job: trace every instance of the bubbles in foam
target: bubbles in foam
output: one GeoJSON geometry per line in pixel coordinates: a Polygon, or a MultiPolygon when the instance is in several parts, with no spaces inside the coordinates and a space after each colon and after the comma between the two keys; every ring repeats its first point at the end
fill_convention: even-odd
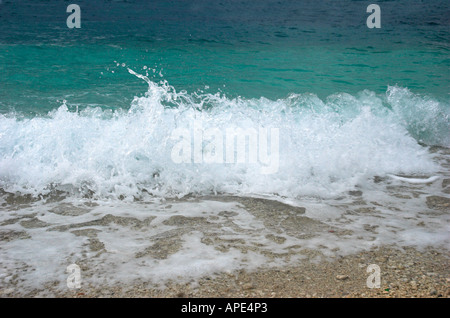
{"type": "Polygon", "coordinates": [[[387,94],[387,101],[400,122],[402,122],[408,131],[414,138],[423,143],[448,147],[450,146],[450,105],[441,103],[427,96],[423,97],[415,95],[407,89],[393,86],[388,88],[387,94]]]}
{"type": "MultiPolygon", "coordinates": [[[[365,182],[376,175],[399,174],[430,174],[437,169],[432,156],[418,141],[435,143],[447,146],[449,141],[444,133],[450,127],[448,115],[442,116],[447,106],[434,100],[415,95],[405,88],[390,87],[385,98],[367,90],[354,96],[338,92],[323,101],[313,94],[294,94],[279,100],[235,98],[231,99],[221,94],[178,92],[164,80],[158,84],[130,69],[130,73],[147,82],[150,87],[145,95],[134,99],[128,111],[121,109],[113,111],[93,107],[72,113],[65,104],[45,116],[22,119],[12,115],[0,115],[0,187],[7,191],[17,191],[39,195],[57,188],[98,197],[127,198],[139,197],[146,193],[158,196],[181,196],[192,193],[276,194],[293,198],[304,195],[334,196],[365,182]],[[202,122],[203,136],[208,128],[223,132],[229,129],[279,129],[279,166],[276,173],[265,175],[260,174],[261,165],[246,162],[211,163],[199,162],[177,163],[172,160],[171,153],[177,141],[172,138],[174,129],[184,129],[192,134],[191,142],[194,146],[194,121],[202,122]]],[[[209,140],[203,141],[200,155],[204,156],[209,140]]]]}

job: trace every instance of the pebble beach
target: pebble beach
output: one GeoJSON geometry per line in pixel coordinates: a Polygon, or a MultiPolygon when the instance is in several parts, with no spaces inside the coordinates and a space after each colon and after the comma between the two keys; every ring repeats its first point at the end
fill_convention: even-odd
{"type": "MultiPolygon", "coordinates": [[[[132,286],[85,286],[76,290],[69,290],[65,292],[55,291],[55,297],[72,298],[450,298],[450,260],[449,256],[433,249],[419,251],[413,248],[400,249],[396,248],[382,247],[374,250],[319,263],[305,262],[298,266],[289,267],[280,269],[262,269],[255,271],[240,271],[204,277],[194,284],[178,284],[174,282],[170,282],[163,288],[146,283],[137,284],[132,286]],[[367,288],[367,280],[370,273],[365,272],[369,263],[380,265],[381,283],[379,288],[367,288]]],[[[1,297],[39,297],[44,290],[35,290],[29,293],[23,294],[14,290],[1,289],[1,297]]],[[[52,288],[49,284],[47,291],[52,288]]]]}

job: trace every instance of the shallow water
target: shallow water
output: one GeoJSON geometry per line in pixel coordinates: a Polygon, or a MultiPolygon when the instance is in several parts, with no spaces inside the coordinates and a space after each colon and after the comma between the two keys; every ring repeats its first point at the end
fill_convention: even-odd
{"type": "MultiPolygon", "coordinates": [[[[1,242],[1,284],[5,291],[23,293],[39,290],[41,295],[52,295],[45,286],[62,291],[67,290],[68,266],[74,264],[80,267],[83,286],[92,286],[144,284],[163,287],[170,280],[195,283],[198,278],[239,269],[252,270],[263,267],[278,267],[342,256],[384,245],[415,247],[419,249],[430,247],[446,251],[450,245],[449,231],[450,177],[447,170],[431,183],[411,183],[388,177],[375,179],[370,187],[349,192],[335,199],[326,199],[307,197],[295,200],[279,197],[238,196],[220,195],[137,201],[133,202],[84,199],[56,196],[35,202],[32,198],[4,194],[2,198],[0,226],[1,242]]],[[[447,154],[441,157],[447,169],[449,163],[448,150],[441,150],[447,154]]]]}

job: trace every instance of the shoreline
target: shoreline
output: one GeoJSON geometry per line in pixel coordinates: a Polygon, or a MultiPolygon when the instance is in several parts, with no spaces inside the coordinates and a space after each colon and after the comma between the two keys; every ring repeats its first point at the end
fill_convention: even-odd
{"type": "Polygon", "coordinates": [[[392,298],[450,298],[450,255],[448,247],[448,215],[450,182],[447,174],[442,174],[442,181],[429,184],[397,184],[379,181],[373,192],[349,191],[348,195],[330,202],[302,202],[301,206],[264,198],[228,196],[209,196],[167,201],[155,204],[137,203],[111,206],[95,204],[90,201],[74,203],[61,201],[35,204],[4,196],[0,232],[1,249],[0,298],[392,298]],[[71,263],[80,267],[82,286],[78,289],[69,289],[67,282],[69,274],[66,269],[71,263]],[[367,281],[372,273],[367,271],[373,263],[380,269],[380,287],[368,288],[367,281]],[[381,189],[382,197],[372,196],[376,189],[381,189]]]}
{"type": "Polygon", "coordinates": [[[186,283],[169,282],[163,288],[142,281],[129,285],[95,286],[83,285],[78,289],[61,291],[49,285],[45,290],[35,290],[25,294],[6,290],[0,290],[0,297],[5,298],[150,298],[450,298],[450,257],[446,251],[440,251],[432,247],[421,250],[412,247],[400,248],[392,246],[385,246],[346,256],[339,256],[316,263],[310,260],[305,260],[296,265],[277,268],[263,268],[253,271],[239,270],[228,273],[222,273],[212,276],[205,276],[194,282],[186,283]],[[380,288],[367,288],[367,281],[371,272],[367,273],[367,267],[370,263],[380,266],[380,288]],[[53,293],[52,297],[43,295],[47,293],[53,293]]]}

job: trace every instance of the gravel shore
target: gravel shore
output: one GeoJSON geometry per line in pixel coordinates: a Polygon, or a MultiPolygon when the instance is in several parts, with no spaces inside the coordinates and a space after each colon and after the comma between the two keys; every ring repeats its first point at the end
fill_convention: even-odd
{"type": "MultiPolygon", "coordinates": [[[[382,247],[352,255],[319,262],[305,261],[295,266],[280,268],[261,269],[254,271],[240,271],[205,277],[194,283],[184,283],[170,282],[164,287],[152,285],[144,282],[129,286],[83,286],[77,290],[54,291],[54,297],[73,298],[210,298],[371,298],[450,298],[450,259],[447,252],[443,253],[434,249],[420,251],[414,248],[408,248],[382,247]],[[371,264],[377,264],[380,269],[380,286],[372,288],[367,287],[368,278],[373,272],[367,272],[367,267],[371,264]]],[[[27,294],[23,294],[2,290],[1,297],[41,297],[43,290],[37,290],[27,294]]]]}
{"type": "Polygon", "coordinates": [[[133,215],[128,215],[125,207],[111,212],[111,208],[94,210],[63,204],[44,206],[39,214],[31,207],[25,208],[15,203],[4,214],[0,236],[4,256],[0,262],[3,267],[0,273],[0,298],[262,298],[450,298],[450,253],[443,237],[448,238],[448,234],[449,178],[444,178],[442,185],[427,189],[427,185],[392,186],[384,192],[395,197],[383,205],[377,202],[365,200],[360,192],[351,192],[345,202],[333,206],[334,219],[330,222],[331,214],[321,214],[319,209],[292,206],[278,201],[256,198],[220,196],[166,203],[156,206],[142,206],[141,214],[133,210],[133,215]],[[67,243],[80,243],[80,248],[62,260],[62,264],[78,264],[84,278],[80,289],[69,289],[66,283],[67,272],[61,272],[61,266],[47,267],[59,263],[45,255],[66,255],[67,243]],[[196,272],[195,262],[203,257],[204,249],[212,253],[207,260],[219,264],[223,255],[230,259],[238,257],[243,264],[259,255],[255,266],[221,266],[197,275],[185,277],[182,273],[196,272]],[[181,268],[187,267],[189,271],[171,271],[167,279],[156,276],[172,255],[182,255],[177,261],[181,268]],[[49,237],[52,249],[59,248],[59,253],[47,254],[31,247],[49,237]],[[380,286],[370,286],[376,273],[368,269],[374,264],[379,270],[380,286]],[[181,249],[189,238],[195,253],[181,254],[181,249]],[[15,260],[18,256],[28,255],[27,250],[46,266],[39,268],[39,263],[33,259],[15,260]],[[407,210],[402,200],[414,200],[416,193],[418,208],[409,203],[407,210]],[[59,222],[51,223],[45,217],[54,215],[59,222]],[[134,245],[140,247],[130,251],[120,248],[134,245]],[[40,283],[40,276],[32,273],[47,275],[44,283],[40,283]],[[431,195],[418,193],[428,189],[431,195]],[[70,237],[70,241],[55,238],[70,237]],[[399,201],[400,194],[406,197],[399,201]],[[76,219],[80,214],[84,219],[76,219]]]}

